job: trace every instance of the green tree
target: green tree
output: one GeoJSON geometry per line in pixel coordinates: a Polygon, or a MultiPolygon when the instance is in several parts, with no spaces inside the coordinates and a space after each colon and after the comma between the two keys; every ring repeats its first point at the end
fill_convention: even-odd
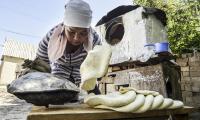
{"type": "Polygon", "coordinates": [[[198,0],[134,0],[135,3],[141,5],[141,6],[154,7],[162,10],[166,12],[167,18],[167,29],[168,39],[170,43],[170,47],[174,53],[179,54],[190,52],[192,52],[192,49],[195,48],[199,50],[200,50],[200,1],[198,0]]]}

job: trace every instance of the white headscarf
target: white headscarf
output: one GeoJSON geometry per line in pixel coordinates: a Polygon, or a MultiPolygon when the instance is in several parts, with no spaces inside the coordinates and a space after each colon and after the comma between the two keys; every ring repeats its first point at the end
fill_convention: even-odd
{"type": "MultiPolygon", "coordinates": [[[[85,50],[88,51],[92,49],[93,37],[93,31],[91,27],[90,28],[92,16],[92,12],[90,8],[89,4],[82,0],[70,0],[65,6],[65,12],[63,22],[65,26],[73,27],[88,28],[90,29],[88,34],[88,40],[85,42],[83,44],[85,50]]],[[[64,53],[66,45],[67,45],[67,38],[64,38],[65,36],[61,34],[64,30],[64,26],[59,26],[59,27],[55,29],[49,41],[48,48],[48,56],[50,61],[53,62],[60,58],[64,53]]]]}
{"type": "Polygon", "coordinates": [[[70,0],[65,6],[64,21],[64,25],[69,26],[76,27],[89,28],[91,24],[92,14],[92,10],[90,8],[89,4],[82,0],[70,0]]]}

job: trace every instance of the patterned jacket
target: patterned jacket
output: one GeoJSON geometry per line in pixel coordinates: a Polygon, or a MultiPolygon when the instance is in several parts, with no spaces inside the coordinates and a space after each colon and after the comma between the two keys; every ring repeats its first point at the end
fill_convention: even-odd
{"type": "MultiPolygon", "coordinates": [[[[54,62],[51,62],[48,57],[48,43],[51,38],[53,35],[55,29],[60,26],[64,27],[64,24],[62,23],[56,26],[49,31],[44,38],[40,41],[39,46],[37,53],[37,57],[38,57],[46,62],[50,64],[51,68],[51,73],[59,76],[68,80],[69,80],[77,85],[81,82],[80,71],[80,66],[83,61],[86,57],[87,56],[87,52],[84,48],[83,45],[73,53],[64,53],[61,58],[60,58],[54,62]]],[[[93,30],[93,34],[92,32],[93,38],[93,46],[101,44],[101,41],[97,33],[93,30]]],[[[64,34],[59,34],[62,35],[64,34]]]]}

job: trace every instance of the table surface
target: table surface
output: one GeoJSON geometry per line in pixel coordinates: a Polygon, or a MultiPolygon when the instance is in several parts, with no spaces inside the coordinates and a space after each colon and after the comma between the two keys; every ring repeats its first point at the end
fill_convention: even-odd
{"type": "Polygon", "coordinates": [[[161,116],[178,115],[182,115],[190,113],[196,110],[192,107],[184,106],[183,108],[171,110],[154,110],[148,111],[144,113],[123,113],[109,110],[97,109],[91,108],[88,106],[84,104],[76,104],[72,103],[74,104],[58,105],[53,105],[48,107],[50,108],[35,106],[33,106],[31,111],[28,115],[28,120],[88,120],[107,119],[111,119],[130,118],[134,118],[157,117],[161,116]]]}

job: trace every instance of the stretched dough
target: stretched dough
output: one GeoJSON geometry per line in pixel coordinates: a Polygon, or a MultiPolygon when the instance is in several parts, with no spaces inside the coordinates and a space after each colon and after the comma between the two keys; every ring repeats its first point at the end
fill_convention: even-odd
{"type": "Polygon", "coordinates": [[[119,90],[121,91],[110,94],[104,95],[99,95],[91,96],[85,99],[85,103],[95,108],[107,109],[114,110],[120,112],[127,112],[138,113],[142,113],[148,110],[154,110],[169,109],[173,109],[180,108],[184,106],[183,102],[177,100],[173,100],[169,98],[165,98],[161,95],[156,92],[155,93],[152,91],[147,91],[145,90],[141,92],[141,90],[139,95],[137,92],[139,90],[137,90],[133,88],[125,88],[121,89],[119,90]]]}
{"type": "Polygon", "coordinates": [[[160,105],[157,109],[161,110],[159,109],[165,109],[169,107],[173,104],[173,100],[169,98],[164,98],[164,100],[162,104],[161,103],[161,107],[160,105]]]}
{"type": "Polygon", "coordinates": [[[150,94],[154,96],[160,95],[159,94],[159,92],[147,90],[140,90],[130,87],[123,87],[122,89],[121,87],[119,91],[122,93],[124,93],[131,90],[135,91],[136,93],[146,95],[150,95],[150,94]]]}
{"type": "Polygon", "coordinates": [[[89,96],[85,98],[84,103],[88,104],[90,106],[104,105],[110,107],[119,107],[124,106],[134,101],[136,97],[136,95],[135,91],[129,91],[126,93],[122,94],[119,92],[115,92],[105,95],[99,95],[89,96]]]}
{"type": "Polygon", "coordinates": [[[145,102],[139,109],[134,112],[135,113],[141,113],[145,112],[150,109],[152,104],[153,104],[154,100],[154,96],[152,95],[147,95],[145,98],[145,102]]]}
{"type": "Polygon", "coordinates": [[[83,62],[80,67],[81,81],[81,88],[87,91],[94,89],[94,86],[95,88],[97,78],[103,77],[106,73],[108,68],[109,61],[111,56],[111,47],[107,45],[96,45],[93,50],[89,51],[87,56],[85,60],[83,62]]]}
{"type": "Polygon", "coordinates": [[[184,105],[182,101],[174,100],[172,105],[169,107],[167,108],[170,109],[174,109],[183,107],[184,105]]]}
{"type": "Polygon", "coordinates": [[[164,99],[165,98],[161,95],[157,95],[159,96],[154,97],[154,101],[151,107],[151,110],[155,110],[157,108],[163,103],[164,99]]]}
{"type": "Polygon", "coordinates": [[[137,94],[135,101],[134,101],[127,105],[120,107],[110,107],[103,105],[95,106],[95,108],[99,108],[106,109],[114,110],[120,112],[133,112],[140,108],[145,102],[145,96],[141,94],[137,94]]]}

